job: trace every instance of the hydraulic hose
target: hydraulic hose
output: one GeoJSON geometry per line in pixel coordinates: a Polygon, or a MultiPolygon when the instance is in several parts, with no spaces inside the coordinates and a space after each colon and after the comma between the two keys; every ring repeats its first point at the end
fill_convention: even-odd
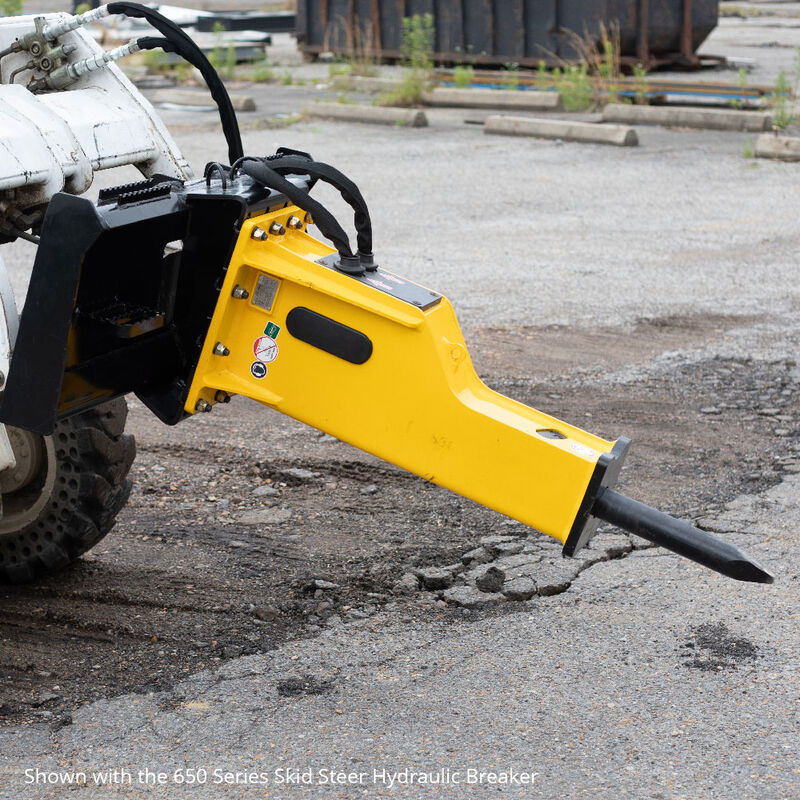
{"type": "Polygon", "coordinates": [[[289,181],[267,165],[263,159],[251,157],[245,157],[236,165],[238,169],[266,187],[282,193],[297,206],[311,214],[320,232],[333,243],[339,253],[341,259],[339,268],[346,271],[363,272],[358,257],[353,255],[348,237],[332,213],[305,191],[289,181]]]}
{"type": "Polygon", "coordinates": [[[360,255],[372,256],[372,227],[368,207],[356,184],[339,170],[330,165],[299,155],[279,154],[265,158],[267,165],[280,174],[295,173],[304,173],[323,181],[337,189],[343,198],[354,210],[354,218],[357,235],[357,247],[360,255]]]}
{"type": "Polygon", "coordinates": [[[161,33],[164,38],[152,37],[142,37],[137,42],[142,49],[153,49],[159,47],[168,51],[177,53],[200,71],[218,108],[224,134],[228,145],[229,158],[232,163],[243,155],[241,136],[236,116],[227,91],[216,71],[200,48],[179,26],[155,10],[139,4],[124,0],[107,4],[109,14],[119,14],[135,18],[143,18],[161,33]]]}

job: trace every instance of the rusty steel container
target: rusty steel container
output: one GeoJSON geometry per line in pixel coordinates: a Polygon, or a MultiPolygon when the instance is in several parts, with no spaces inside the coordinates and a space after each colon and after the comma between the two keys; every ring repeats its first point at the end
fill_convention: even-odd
{"type": "Polygon", "coordinates": [[[601,26],[618,25],[622,59],[641,62],[649,67],[665,63],[697,64],[696,51],[717,24],[719,0],[297,0],[297,35],[301,51],[312,56],[326,51],[341,55],[372,55],[385,61],[402,58],[402,19],[414,15],[433,14],[435,28],[435,59],[441,63],[470,63],[478,65],[502,65],[514,63],[524,66],[535,66],[543,60],[550,64],[578,59],[573,33],[585,39],[599,39],[601,26]]]}

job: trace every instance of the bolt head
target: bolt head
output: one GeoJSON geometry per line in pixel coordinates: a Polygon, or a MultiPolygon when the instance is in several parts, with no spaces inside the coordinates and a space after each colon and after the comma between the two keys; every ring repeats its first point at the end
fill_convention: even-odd
{"type": "Polygon", "coordinates": [[[303,223],[298,217],[294,216],[290,216],[287,221],[287,226],[292,229],[300,229],[303,227],[303,223]]]}
{"type": "Polygon", "coordinates": [[[202,399],[199,399],[195,406],[196,411],[201,412],[209,412],[212,410],[212,406],[206,401],[202,399]]]}
{"type": "Polygon", "coordinates": [[[240,285],[236,285],[232,291],[232,296],[237,299],[246,299],[249,297],[249,293],[244,287],[240,285]]]}
{"type": "Polygon", "coordinates": [[[277,222],[273,222],[270,227],[269,232],[275,235],[281,235],[285,234],[285,230],[284,226],[277,222]]]}
{"type": "Polygon", "coordinates": [[[257,226],[252,229],[251,238],[260,241],[265,241],[268,237],[268,233],[262,228],[257,226]]]}

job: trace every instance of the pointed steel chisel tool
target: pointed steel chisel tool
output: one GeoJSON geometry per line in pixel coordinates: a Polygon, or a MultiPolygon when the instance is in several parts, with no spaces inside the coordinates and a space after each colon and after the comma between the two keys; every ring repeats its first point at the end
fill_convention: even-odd
{"type": "Polygon", "coordinates": [[[608,488],[602,488],[595,499],[592,509],[592,515],[727,576],[738,580],[759,583],[773,583],[774,576],[737,547],[706,532],[608,488]]]}

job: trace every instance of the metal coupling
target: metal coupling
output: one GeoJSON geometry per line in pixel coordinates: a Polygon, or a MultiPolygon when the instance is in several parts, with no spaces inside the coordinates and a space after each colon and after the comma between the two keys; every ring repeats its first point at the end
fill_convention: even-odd
{"type": "Polygon", "coordinates": [[[251,238],[258,241],[265,241],[268,237],[267,232],[262,228],[256,225],[252,230],[251,234],[251,238]]]}
{"type": "Polygon", "coordinates": [[[136,39],[128,43],[105,53],[95,55],[79,61],[60,67],[45,77],[33,82],[29,87],[30,92],[37,92],[45,89],[60,90],[65,88],[75,82],[83,75],[104,68],[107,64],[137,52],[141,49],[136,39]]]}
{"type": "Polygon", "coordinates": [[[246,299],[249,297],[249,293],[247,289],[243,286],[236,284],[231,293],[233,298],[238,299],[246,299]]]}
{"type": "Polygon", "coordinates": [[[283,225],[276,221],[270,225],[269,232],[274,235],[282,235],[286,233],[285,229],[283,225]]]}
{"type": "Polygon", "coordinates": [[[229,403],[231,399],[231,395],[224,391],[218,390],[215,394],[215,401],[219,403],[229,403]]]}
{"type": "Polygon", "coordinates": [[[218,356],[227,356],[230,354],[230,350],[221,342],[216,342],[213,348],[213,353],[218,356]]]}
{"type": "Polygon", "coordinates": [[[203,399],[199,399],[195,405],[195,410],[198,412],[210,412],[212,409],[212,405],[203,399]]]}
{"type": "Polygon", "coordinates": [[[287,227],[291,229],[303,229],[303,223],[298,217],[294,216],[290,216],[287,221],[287,227]]]}
{"type": "Polygon", "coordinates": [[[42,29],[42,35],[49,40],[55,40],[60,36],[81,26],[109,16],[109,11],[107,6],[103,5],[84,13],[70,17],[68,19],[44,25],[42,29]]]}

